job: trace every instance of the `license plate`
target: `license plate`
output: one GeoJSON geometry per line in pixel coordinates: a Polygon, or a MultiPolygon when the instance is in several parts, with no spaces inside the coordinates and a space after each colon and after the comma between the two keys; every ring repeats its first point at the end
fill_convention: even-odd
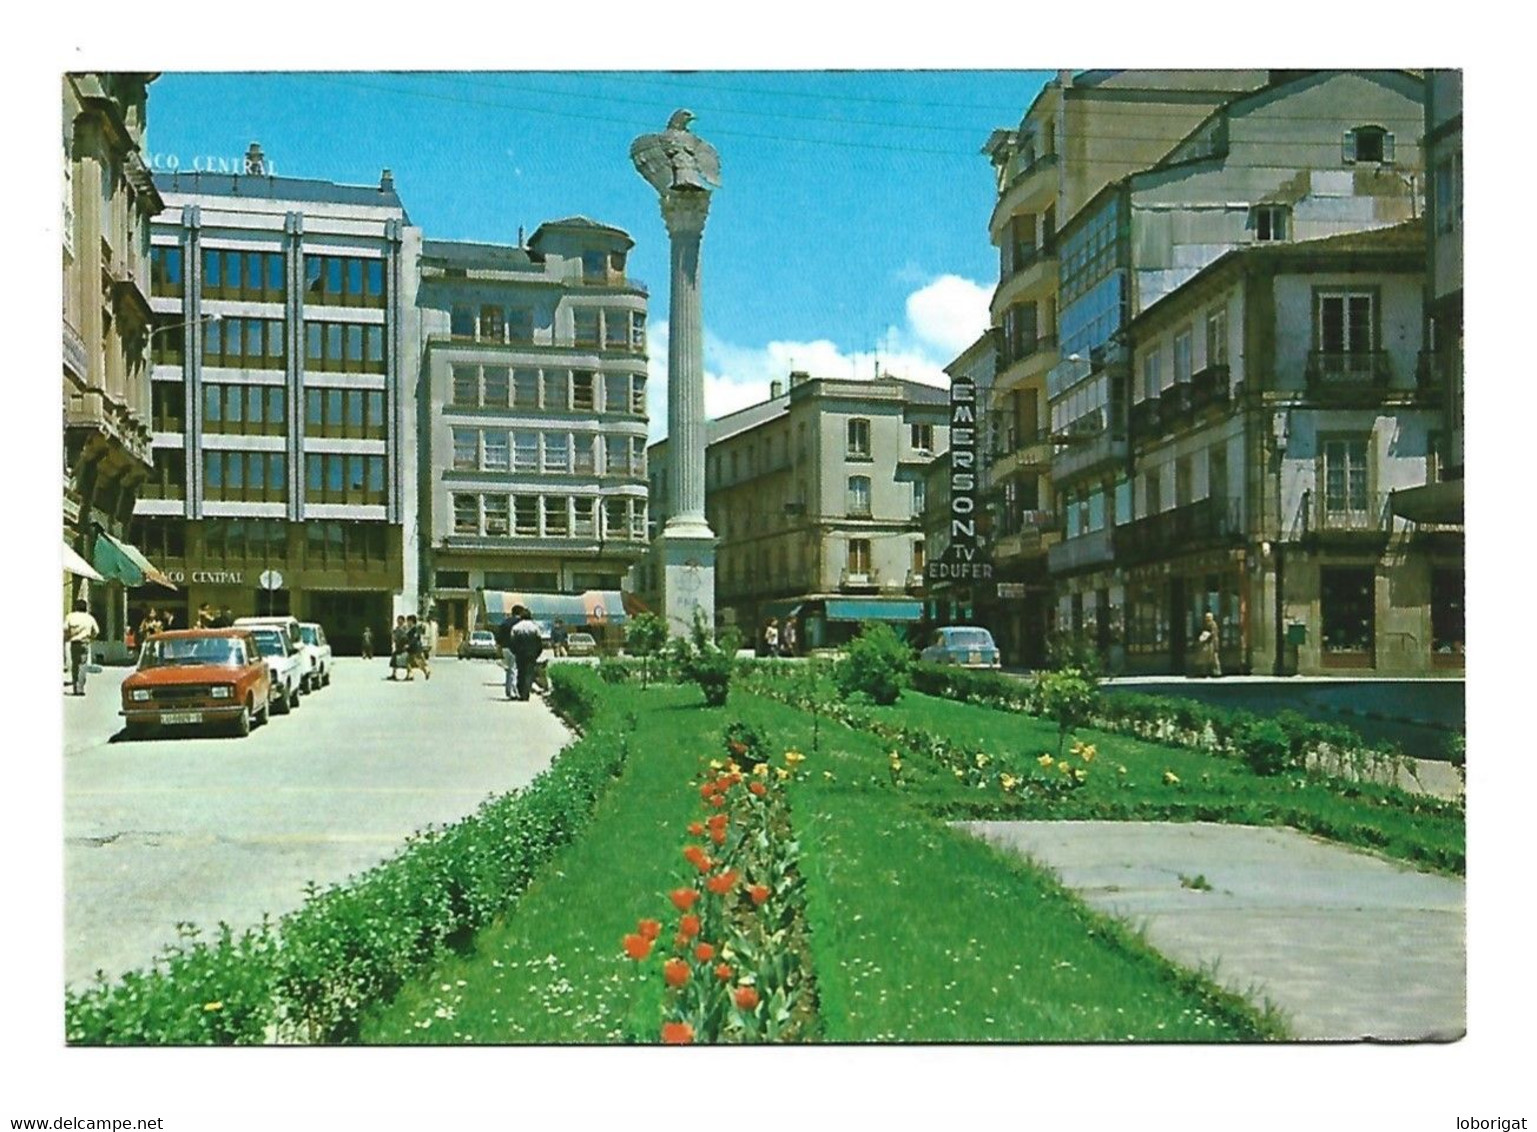
{"type": "Polygon", "coordinates": [[[974,651],[969,654],[969,663],[974,664],[981,664],[981,653],[974,651]]]}
{"type": "Polygon", "coordinates": [[[160,720],[163,725],[194,724],[203,722],[203,713],[198,711],[185,711],[181,712],[161,712],[160,720]]]}

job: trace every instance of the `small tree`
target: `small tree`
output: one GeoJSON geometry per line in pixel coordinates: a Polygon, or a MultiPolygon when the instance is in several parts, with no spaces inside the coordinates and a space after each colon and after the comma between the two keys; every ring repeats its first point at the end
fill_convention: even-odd
{"type": "Polygon", "coordinates": [[[836,669],[835,680],[845,696],[862,692],[877,704],[888,705],[895,703],[907,683],[912,661],[911,650],[905,641],[886,623],[874,622],[865,626],[858,637],[849,645],[845,657],[836,669]]]}
{"type": "Polygon", "coordinates": [[[642,688],[648,687],[649,675],[649,658],[657,652],[667,642],[668,632],[666,623],[660,616],[647,612],[636,616],[630,626],[626,641],[627,649],[642,659],[642,688]]]}
{"type": "Polygon", "coordinates": [[[691,628],[691,641],[685,643],[689,646],[682,658],[682,673],[684,678],[696,682],[703,692],[708,706],[721,706],[727,702],[733,665],[733,654],[721,648],[713,639],[702,611],[696,607],[691,628]]]}
{"type": "Polygon", "coordinates": [[[1061,758],[1067,735],[1089,718],[1097,702],[1098,694],[1097,684],[1091,676],[1079,669],[1070,667],[1042,673],[1036,678],[1035,697],[1042,714],[1056,721],[1059,731],[1057,758],[1061,758]]]}

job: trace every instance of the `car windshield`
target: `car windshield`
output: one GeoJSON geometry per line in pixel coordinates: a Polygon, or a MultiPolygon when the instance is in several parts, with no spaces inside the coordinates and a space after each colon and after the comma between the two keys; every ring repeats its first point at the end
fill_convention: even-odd
{"type": "Polygon", "coordinates": [[[139,669],[181,665],[208,665],[239,666],[245,663],[244,650],[239,641],[229,638],[186,638],[152,639],[145,644],[139,663],[139,669]]]}
{"type": "Polygon", "coordinates": [[[943,636],[940,643],[956,648],[992,648],[994,643],[988,630],[977,628],[960,628],[948,630],[943,636]]]}
{"type": "Polygon", "coordinates": [[[477,641],[486,641],[494,639],[494,635],[488,631],[476,631],[471,634],[471,639],[477,641]]]}
{"type": "Polygon", "coordinates": [[[306,644],[318,646],[319,644],[318,634],[316,628],[312,626],[300,626],[300,634],[302,641],[306,644]]]}
{"type": "Polygon", "coordinates": [[[262,656],[283,656],[287,655],[285,636],[281,630],[275,629],[253,629],[252,635],[262,656]]]}

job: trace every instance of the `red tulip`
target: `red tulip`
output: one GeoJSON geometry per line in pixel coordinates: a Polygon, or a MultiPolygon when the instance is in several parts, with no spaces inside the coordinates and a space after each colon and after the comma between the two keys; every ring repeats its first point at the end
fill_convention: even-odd
{"type": "Polygon", "coordinates": [[[655,940],[659,935],[661,928],[661,924],[656,919],[641,919],[638,925],[638,933],[645,939],[649,941],[655,940]]]}
{"type": "Polygon", "coordinates": [[[752,1011],[759,1002],[759,994],[752,985],[743,985],[738,987],[734,993],[734,1000],[737,1007],[744,1011],[752,1011]]]}
{"type": "Polygon", "coordinates": [[[626,934],[623,940],[624,949],[629,958],[639,961],[645,959],[649,954],[652,948],[652,940],[637,934],[626,934]]]}
{"type": "Polygon", "coordinates": [[[670,892],[670,898],[673,904],[681,911],[687,912],[699,898],[699,891],[689,888],[680,888],[670,892]]]}
{"type": "Polygon", "coordinates": [[[694,1037],[693,1027],[688,1022],[669,1022],[662,1025],[661,1039],[664,1044],[692,1044],[694,1037]]]}
{"type": "Polygon", "coordinates": [[[700,928],[700,918],[696,915],[688,914],[681,917],[679,928],[679,935],[686,939],[690,939],[698,935],[700,928]]]}
{"type": "Polygon", "coordinates": [[[761,884],[757,884],[750,887],[748,891],[751,898],[755,906],[760,906],[770,898],[772,891],[769,886],[761,884]]]}
{"type": "Polygon", "coordinates": [[[690,968],[687,962],[678,958],[670,958],[663,964],[664,979],[669,987],[677,988],[683,986],[688,980],[690,976],[690,968]]]}

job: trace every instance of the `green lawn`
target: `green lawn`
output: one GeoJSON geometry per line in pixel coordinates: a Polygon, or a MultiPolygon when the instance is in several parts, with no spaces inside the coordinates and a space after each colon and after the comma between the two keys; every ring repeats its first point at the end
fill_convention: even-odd
{"type": "MultiPolygon", "coordinates": [[[[1250,1039],[1278,1034],[1278,1025],[1204,981],[1165,962],[1124,929],[1089,911],[1042,872],[950,829],[926,811],[933,792],[901,790],[891,784],[885,744],[874,736],[822,722],[819,750],[811,751],[811,717],[783,704],[735,690],[726,709],[705,709],[693,687],[620,685],[599,691],[601,719],[634,717],[633,753],[579,840],[556,856],[509,913],[475,939],[472,954],[451,958],[367,1020],[365,1042],[611,1042],[655,1039],[663,991],[659,980],[623,957],[620,940],[643,917],[667,918],[666,893],[688,876],[680,851],[700,805],[694,781],[703,761],[720,755],[724,723],[743,718],[763,730],[775,755],[794,745],[809,755],[790,799],[807,882],[807,914],[823,1036],[834,1041],[1081,1041],[1250,1039]]],[[[973,723],[988,712],[970,708],[973,723]]]]}

